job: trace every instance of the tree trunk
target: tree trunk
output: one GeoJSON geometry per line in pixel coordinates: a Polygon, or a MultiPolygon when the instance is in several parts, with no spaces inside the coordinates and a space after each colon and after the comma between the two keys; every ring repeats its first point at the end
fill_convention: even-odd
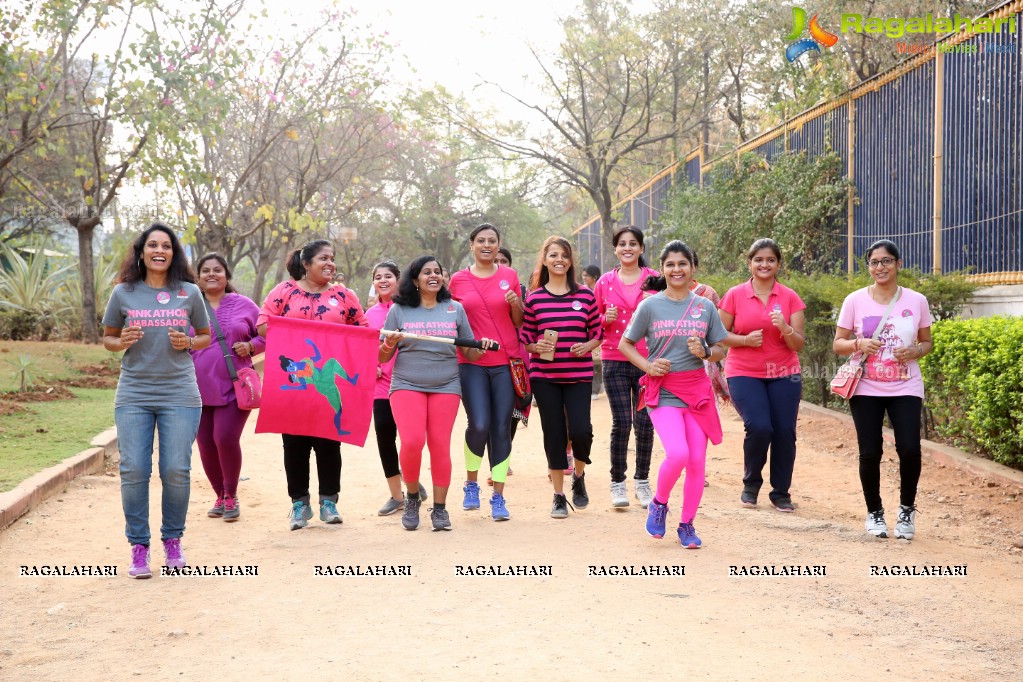
{"type": "MultiPolygon", "coordinates": [[[[601,252],[603,256],[601,265],[603,272],[612,269],[618,265],[614,250],[611,246],[611,241],[617,226],[616,222],[613,218],[612,213],[612,204],[608,201],[600,203],[600,211],[602,226],[602,237],[601,252]]],[[[577,271],[581,272],[579,265],[586,265],[584,264],[577,264],[577,271]]]]}
{"type": "Polygon", "coordinates": [[[81,332],[83,342],[96,344],[100,341],[95,295],[93,244],[94,231],[99,222],[99,217],[85,217],[73,224],[78,234],[79,256],[79,265],[83,307],[81,332]]]}

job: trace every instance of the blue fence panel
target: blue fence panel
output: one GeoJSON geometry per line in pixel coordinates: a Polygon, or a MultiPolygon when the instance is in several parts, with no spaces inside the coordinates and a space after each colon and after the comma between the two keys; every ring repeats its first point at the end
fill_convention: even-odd
{"type": "Polygon", "coordinates": [[[804,123],[798,128],[790,133],[789,142],[789,151],[804,151],[810,158],[829,152],[835,153],[842,159],[843,167],[848,175],[848,104],[826,112],[804,123]]]}
{"type": "Polygon", "coordinates": [[[1023,270],[1023,96],[1023,47],[1019,32],[1010,35],[1003,27],[1002,32],[966,42],[977,47],[977,53],[945,53],[944,58],[945,77],[944,162],[942,269],[948,271],[970,268],[973,273],[1017,272],[1023,270]]]}
{"type": "MultiPolygon", "coordinates": [[[[941,269],[946,272],[968,268],[975,273],[1023,273],[1023,37],[1023,29],[1010,34],[1006,24],[999,33],[975,37],[961,43],[969,49],[943,52],[944,92],[942,120],[943,160],[941,269]]],[[[873,90],[855,92],[854,182],[858,200],[854,210],[853,250],[862,268],[860,256],[868,245],[879,238],[891,238],[901,246],[905,263],[925,271],[933,271],[935,64],[933,58],[873,90]]],[[[699,187],[702,173],[699,155],[679,165],[675,172],[656,179],[621,206],[622,224],[634,224],[648,235],[647,251],[652,251],[673,183],[684,181],[699,187]]],[[[804,152],[811,157],[830,151],[839,155],[849,176],[848,140],[849,104],[843,104],[788,129],[788,150],[804,152]]],[[[601,262],[609,253],[598,218],[577,231],[577,243],[587,262],[601,262]]],[[[771,161],[786,150],[786,134],[781,134],[746,149],[771,161]]],[[[721,158],[720,172],[728,172],[729,162],[721,158]]],[[[844,221],[832,229],[845,233],[844,221]]]]}
{"type": "Polygon", "coordinates": [[[905,264],[928,271],[932,268],[933,186],[934,64],[930,62],[855,100],[855,147],[854,182],[860,202],[854,209],[855,231],[853,249],[860,268],[862,263],[859,257],[870,243],[882,238],[890,239],[900,246],[905,264]]]}
{"type": "Polygon", "coordinates": [[[691,185],[700,186],[701,178],[701,170],[700,163],[701,157],[697,155],[693,158],[685,162],[684,167],[683,175],[691,185]]]}

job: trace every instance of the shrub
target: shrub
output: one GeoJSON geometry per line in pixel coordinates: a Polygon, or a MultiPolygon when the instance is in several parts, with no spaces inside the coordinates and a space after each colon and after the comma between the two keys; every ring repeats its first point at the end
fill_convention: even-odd
{"type": "Polygon", "coordinates": [[[829,153],[810,158],[798,152],[778,155],[770,164],[756,153],[740,156],[737,164],[721,163],[709,172],[702,189],[682,182],[673,192],[667,210],[660,219],[665,226],[665,239],[680,238],[698,250],[702,261],[714,262],[728,270],[742,267],[746,249],[758,238],[768,236],[778,241],[786,252],[786,261],[794,268],[806,272],[832,272],[842,260],[844,239],[839,229],[847,207],[849,183],[843,176],[843,164],[837,154],[829,153]]]}
{"type": "Polygon", "coordinates": [[[0,308],[0,339],[7,340],[29,340],[35,338],[39,319],[36,314],[25,310],[0,308]]]}
{"type": "Polygon", "coordinates": [[[1023,377],[1023,357],[1018,352],[1023,343],[1023,319],[997,316],[970,320],[942,320],[933,325],[934,350],[920,362],[927,387],[927,405],[932,410],[939,432],[957,443],[972,446],[1003,464],[1023,468],[1023,377]]]}

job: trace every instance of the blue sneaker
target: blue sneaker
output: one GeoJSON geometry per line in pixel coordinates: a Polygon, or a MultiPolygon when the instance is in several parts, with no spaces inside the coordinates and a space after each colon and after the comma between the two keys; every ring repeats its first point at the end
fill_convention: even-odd
{"type": "Polygon", "coordinates": [[[504,521],[509,519],[510,515],[507,509],[505,498],[501,494],[494,492],[490,500],[490,504],[492,508],[492,517],[494,521],[504,521]]]}
{"type": "Polygon", "coordinates": [[[695,549],[699,549],[702,544],[701,540],[696,534],[693,523],[680,523],[677,531],[682,548],[695,549]]]}
{"type": "Polygon", "coordinates": [[[343,522],[337,509],[336,504],[333,500],[328,499],[321,501],[320,506],[319,515],[322,522],[329,524],[340,524],[343,522]]]}
{"type": "Polygon", "coordinates": [[[463,507],[464,510],[472,510],[480,508],[480,489],[478,483],[474,481],[466,481],[463,491],[464,492],[463,507]]]}
{"type": "Polygon", "coordinates": [[[659,502],[655,498],[651,502],[648,508],[648,518],[646,524],[646,529],[649,535],[659,539],[664,537],[666,526],[666,517],[669,510],[667,504],[663,504],[659,502]]]}
{"type": "Polygon", "coordinates": [[[289,524],[290,530],[295,530],[307,527],[308,521],[312,519],[312,511],[310,505],[302,500],[295,500],[289,517],[289,524]]]}

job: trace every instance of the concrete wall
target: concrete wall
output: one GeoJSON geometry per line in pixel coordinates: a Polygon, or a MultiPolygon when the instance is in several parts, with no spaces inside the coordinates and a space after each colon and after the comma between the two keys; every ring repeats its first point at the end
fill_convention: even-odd
{"type": "Polygon", "coordinates": [[[981,289],[975,292],[972,302],[963,311],[962,317],[967,318],[974,318],[995,315],[1006,315],[1023,316],[1023,285],[999,285],[981,289]]]}

